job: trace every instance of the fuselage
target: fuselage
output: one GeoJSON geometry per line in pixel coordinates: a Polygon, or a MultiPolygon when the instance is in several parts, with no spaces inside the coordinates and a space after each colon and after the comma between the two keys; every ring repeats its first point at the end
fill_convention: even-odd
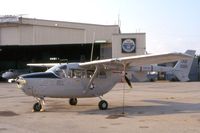
{"type": "Polygon", "coordinates": [[[91,79],[94,73],[94,70],[90,69],[86,69],[80,68],[77,64],[73,64],[57,65],[50,69],[45,72],[37,73],[33,73],[19,76],[19,80],[23,80],[26,82],[20,83],[19,81],[18,85],[25,93],[26,94],[32,96],[41,98],[43,97],[64,98],[72,98],[93,97],[101,96],[103,95],[112,89],[115,84],[120,81],[121,75],[120,77],[120,73],[115,73],[111,71],[113,70],[99,70],[93,81],[91,83],[91,79]]]}

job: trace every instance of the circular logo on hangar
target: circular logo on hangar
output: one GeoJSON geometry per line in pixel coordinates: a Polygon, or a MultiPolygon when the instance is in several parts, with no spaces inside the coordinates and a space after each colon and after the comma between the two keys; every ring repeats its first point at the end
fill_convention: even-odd
{"type": "Polygon", "coordinates": [[[125,39],[124,41],[123,39],[122,46],[122,52],[125,53],[130,53],[135,51],[136,45],[134,41],[135,40],[129,39],[125,39]]]}

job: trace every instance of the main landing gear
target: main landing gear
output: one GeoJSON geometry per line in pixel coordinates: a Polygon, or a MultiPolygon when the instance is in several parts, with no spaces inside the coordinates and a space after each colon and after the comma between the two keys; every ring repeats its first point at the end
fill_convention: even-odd
{"type": "MultiPolygon", "coordinates": [[[[101,100],[98,105],[99,109],[102,110],[106,110],[108,108],[108,104],[107,101],[103,100],[101,99],[103,98],[100,98],[101,100]]],[[[77,105],[78,100],[76,99],[78,98],[70,98],[69,100],[69,104],[74,106],[77,105]]]]}
{"type": "Polygon", "coordinates": [[[101,100],[98,105],[100,110],[106,110],[108,108],[108,104],[107,101],[103,100],[101,100]]]}
{"type": "Polygon", "coordinates": [[[106,110],[108,107],[108,103],[105,99],[104,101],[103,99],[100,95],[99,97],[100,101],[98,105],[100,111],[101,110],[106,110]]]}
{"type": "Polygon", "coordinates": [[[75,105],[73,106],[77,105],[78,100],[76,99],[78,98],[70,98],[69,101],[70,106],[71,105],[75,105]]]}

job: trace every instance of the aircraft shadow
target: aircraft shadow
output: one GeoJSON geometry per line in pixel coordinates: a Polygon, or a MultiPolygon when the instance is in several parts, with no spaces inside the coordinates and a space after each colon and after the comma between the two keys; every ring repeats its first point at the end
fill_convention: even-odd
{"type": "MultiPolygon", "coordinates": [[[[185,113],[200,113],[200,103],[189,103],[175,102],[169,101],[151,100],[144,100],[144,102],[154,103],[155,104],[156,102],[156,105],[142,106],[125,106],[124,109],[124,113],[128,115],[126,116],[143,116],[162,115],[172,114],[185,113]]],[[[112,119],[112,115],[117,117],[117,115],[121,116],[122,113],[123,115],[123,107],[121,106],[119,107],[114,107],[104,111],[97,109],[82,111],[81,111],[77,113],[84,114],[99,114],[111,116],[112,119]]]]}

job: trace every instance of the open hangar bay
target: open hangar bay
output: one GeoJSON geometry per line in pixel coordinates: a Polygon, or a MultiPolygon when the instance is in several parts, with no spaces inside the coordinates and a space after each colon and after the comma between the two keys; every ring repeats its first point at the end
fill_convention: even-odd
{"type": "Polygon", "coordinates": [[[79,102],[77,106],[69,106],[67,99],[58,99],[46,98],[46,111],[37,113],[32,111],[32,105],[35,101],[34,98],[26,96],[21,90],[16,88],[16,84],[0,83],[0,132],[4,133],[11,132],[21,133],[24,132],[38,133],[43,132],[70,132],[77,133],[81,132],[94,133],[92,132],[100,133],[104,132],[115,133],[127,132],[158,133],[170,133],[172,132],[181,133],[185,132],[190,133],[200,133],[200,103],[199,105],[200,97],[199,82],[186,82],[182,83],[178,82],[156,82],[152,83],[133,83],[133,89],[130,89],[122,83],[117,84],[110,92],[103,96],[108,101],[110,105],[108,110],[99,110],[97,105],[98,101],[98,98],[93,98],[79,99],[79,102]],[[125,86],[125,115],[122,115],[123,89],[125,86]]]}

